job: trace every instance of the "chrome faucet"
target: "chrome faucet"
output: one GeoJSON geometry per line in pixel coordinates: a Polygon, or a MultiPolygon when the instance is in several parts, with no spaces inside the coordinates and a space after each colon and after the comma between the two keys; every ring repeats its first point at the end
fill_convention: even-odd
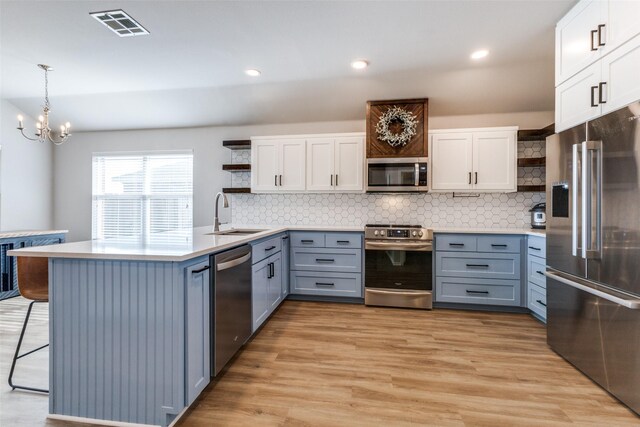
{"type": "Polygon", "coordinates": [[[219,199],[221,195],[223,199],[223,205],[224,209],[229,207],[229,203],[227,198],[225,194],[219,192],[216,194],[215,203],[215,208],[214,221],[213,232],[217,232],[221,230],[219,230],[220,225],[219,218],[219,199]]]}

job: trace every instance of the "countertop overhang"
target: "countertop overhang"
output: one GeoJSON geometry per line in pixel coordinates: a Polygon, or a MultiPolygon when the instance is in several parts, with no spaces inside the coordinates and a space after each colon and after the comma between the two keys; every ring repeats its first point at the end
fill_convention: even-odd
{"type": "MultiPolygon", "coordinates": [[[[299,230],[310,231],[363,232],[363,226],[258,226],[254,225],[248,226],[234,224],[220,227],[224,230],[246,228],[265,230],[254,234],[241,236],[220,234],[213,235],[211,226],[197,227],[192,229],[180,230],[154,235],[151,242],[145,244],[114,240],[94,240],[65,243],[54,245],[31,247],[8,251],[9,256],[22,256],[56,258],[117,260],[179,262],[205,255],[218,252],[268,237],[282,232],[299,230]]],[[[516,229],[473,229],[451,228],[434,228],[434,233],[508,234],[544,236],[544,230],[516,229]]]]}

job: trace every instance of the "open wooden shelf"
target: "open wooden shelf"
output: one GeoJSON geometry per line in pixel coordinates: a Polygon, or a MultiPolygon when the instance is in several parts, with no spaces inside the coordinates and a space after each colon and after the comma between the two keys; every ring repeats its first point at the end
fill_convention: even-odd
{"type": "Polygon", "coordinates": [[[538,141],[545,140],[549,136],[555,134],[555,124],[552,124],[542,129],[524,130],[519,130],[518,133],[518,138],[517,136],[518,141],[538,141]]]}
{"type": "Polygon", "coordinates": [[[228,194],[246,194],[251,193],[251,189],[249,188],[224,188],[223,187],[222,192],[228,194]]]}
{"type": "Polygon", "coordinates": [[[233,150],[243,150],[250,149],[251,147],[251,140],[224,140],[223,143],[223,147],[233,150]]]}
{"type": "Polygon", "coordinates": [[[517,187],[517,191],[520,192],[545,192],[546,190],[545,185],[518,185],[517,187]]]}
{"type": "Polygon", "coordinates": [[[233,172],[247,172],[251,171],[251,164],[223,164],[222,170],[226,171],[233,172]]]}
{"type": "Polygon", "coordinates": [[[545,166],[546,164],[546,157],[537,157],[533,158],[518,158],[517,163],[518,167],[528,167],[545,166]]]}

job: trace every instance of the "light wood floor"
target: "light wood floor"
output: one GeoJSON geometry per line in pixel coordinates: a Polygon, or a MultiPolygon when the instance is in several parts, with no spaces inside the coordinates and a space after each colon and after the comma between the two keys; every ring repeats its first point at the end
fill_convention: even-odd
{"type": "MultiPolygon", "coordinates": [[[[565,426],[640,426],[640,419],[546,347],[544,326],[527,315],[469,312],[447,310],[421,311],[375,308],[353,305],[286,301],[235,360],[221,379],[211,385],[182,421],[180,426],[258,426],[281,425],[331,426],[423,425],[454,426],[565,426]]],[[[81,426],[76,424],[46,420],[48,396],[10,390],[6,378],[28,302],[20,297],[0,302],[0,426],[81,426]]],[[[46,387],[48,380],[47,351],[21,360],[16,380],[46,387]]],[[[47,340],[47,305],[37,305],[24,348],[32,348],[47,340]]]]}
{"type": "Polygon", "coordinates": [[[210,385],[180,425],[186,427],[221,425],[246,426],[291,425],[324,426],[430,425],[447,426],[588,426],[639,426],[639,418],[549,349],[545,343],[545,327],[528,315],[441,310],[427,311],[376,308],[353,305],[287,301],[234,361],[222,378],[210,385]]]}

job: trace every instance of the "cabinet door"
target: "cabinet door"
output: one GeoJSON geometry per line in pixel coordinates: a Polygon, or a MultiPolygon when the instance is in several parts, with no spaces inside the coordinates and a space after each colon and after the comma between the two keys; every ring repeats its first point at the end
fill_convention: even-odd
{"type": "Polygon", "coordinates": [[[259,141],[255,139],[252,143],[251,157],[252,167],[251,179],[252,181],[252,192],[272,192],[277,190],[279,166],[279,146],[278,142],[270,140],[259,141]]]}
{"type": "Polygon", "coordinates": [[[604,39],[605,45],[602,50],[604,54],[612,51],[640,33],[640,1],[636,0],[611,0],[606,2],[608,21],[605,29],[606,33],[604,39]]]}
{"type": "Polygon", "coordinates": [[[282,258],[281,253],[272,255],[269,259],[271,266],[272,276],[269,280],[268,299],[269,297],[269,314],[273,312],[278,306],[282,299],[282,258]]]}
{"type": "Polygon", "coordinates": [[[305,140],[297,139],[288,139],[279,141],[279,161],[280,169],[278,173],[278,191],[304,191],[306,179],[305,170],[306,169],[305,140]]]}
{"type": "MultiPolygon", "coordinates": [[[[603,97],[602,110],[602,114],[616,110],[630,103],[640,99],[640,35],[632,40],[617,49],[602,59],[602,82],[606,82],[603,88],[604,92],[603,97]]],[[[636,21],[640,28],[640,21],[636,21]]]]}
{"type": "Polygon", "coordinates": [[[185,268],[186,298],[186,339],[187,405],[190,405],[210,382],[210,299],[209,262],[206,260],[185,268]]]}
{"type": "Polygon", "coordinates": [[[601,111],[601,106],[599,103],[599,95],[598,91],[601,80],[601,63],[597,62],[569,79],[556,88],[556,98],[555,121],[556,133],[585,122],[600,115],[601,111]]]}
{"type": "Polygon", "coordinates": [[[507,131],[509,132],[482,132],[474,133],[473,138],[473,188],[479,190],[516,191],[516,168],[517,164],[516,149],[516,137],[515,132],[507,131]]]}
{"type": "Polygon", "coordinates": [[[363,191],[363,166],[364,162],[363,137],[345,137],[335,139],[335,175],[334,180],[335,190],[340,191],[363,191]]]}
{"type": "Polygon", "coordinates": [[[269,280],[270,262],[268,258],[252,266],[252,317],[253,325],[252,332],[255,332],[269,315],[269,310],[270,306],[269,301],[269,293],[268,289],[269,285],[269,280]]]}
{"type": "Polygon", "coordinates": [[[432,142],[431,161],[432,177],[431,190],[469,190],[471,186],[472,160],[472,147],[473,139],[471,133],[452,133],[450,134],[432,134],[432,142]]]}
{"type": "Polygon", "coordinates": [[[607,23],[603,20],[603,9],[606,14],[606,3],[598,0],[582,0],[556,25],[556,86],[565,81],[600,58],[601,54],[601,48],[598,44],[598,25],[607,23]]]}
{"type": "Polygon", "coordinates": [[[332,191],[335,185],[334,178],[334,140],[329,138],[315,138],[307,141],[306,155],[307,157],[307,166],[306,171],[307,179],[307,183],[306,187],[307,191],[332,191]]]}

